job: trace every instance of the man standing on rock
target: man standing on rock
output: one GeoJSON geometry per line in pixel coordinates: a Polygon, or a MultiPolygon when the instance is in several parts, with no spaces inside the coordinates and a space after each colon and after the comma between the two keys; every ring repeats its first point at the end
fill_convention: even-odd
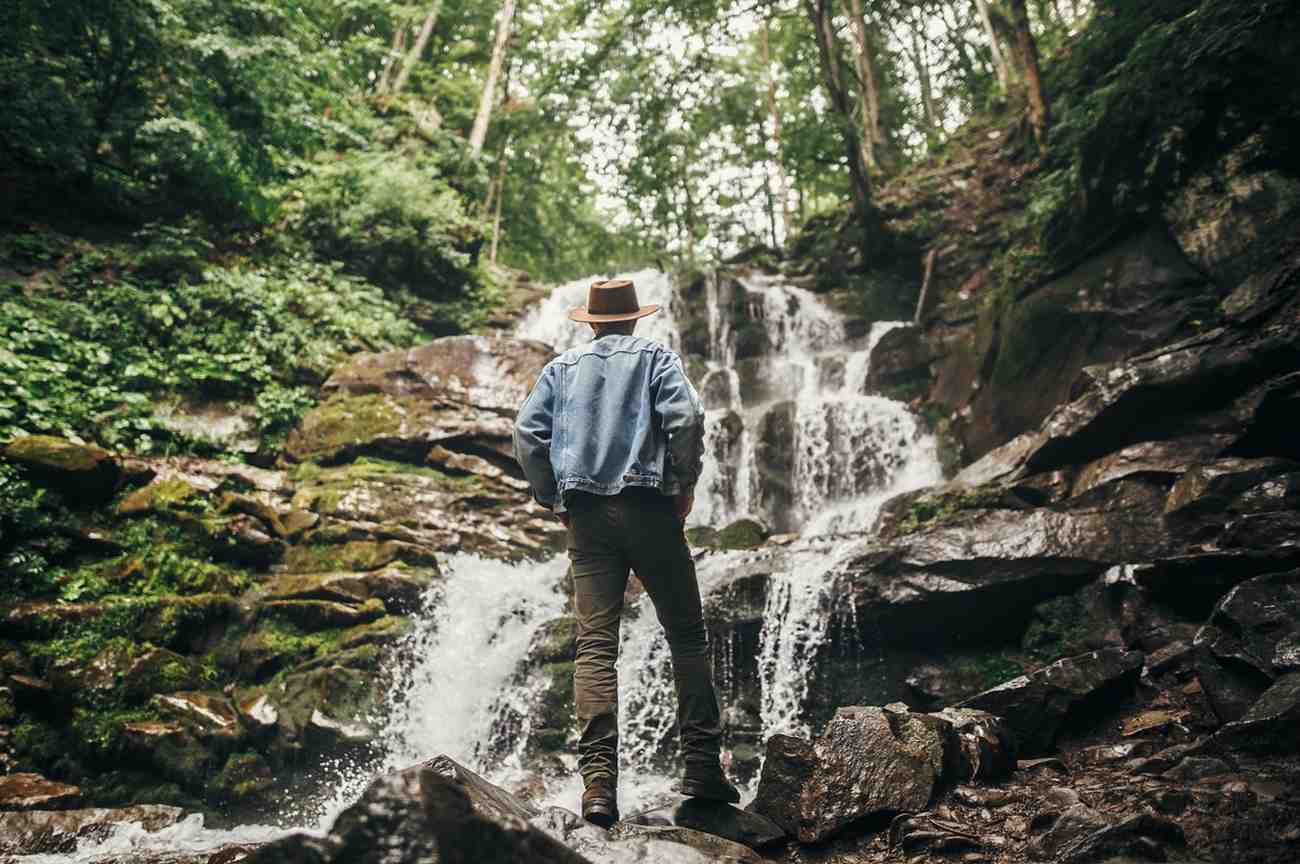
{"type": "Polygon", "coordinates": [[[570,312],[570,319],[592,325],[594,341],[554,358],[544,369],[517,417],[514,433],[515,454],[539,503],[551,508],[567,528],[578,630],[575,672],[576,709],[580,727],[579,766],[584,782],[583,817],[604,826],[617,821],[618,735],[617,661],[620,622],[629,570],[635,570],[654,605],[671,650],[678,703],[678,723],[685,766],[680,792],[688,796],[735,803],[740,797],[720,768],[720,716],[709,663],[707,638],[694,563],[684,536],[684,522],[693,505],[693,490],[702,466],[704,415],[700,399],[685,374],[679,356],[661,344],[633,335],[637,320],[658,311],[658,305],[640,306],[632,281],[616,280],[592,284],[587,305],[570,312]]]}

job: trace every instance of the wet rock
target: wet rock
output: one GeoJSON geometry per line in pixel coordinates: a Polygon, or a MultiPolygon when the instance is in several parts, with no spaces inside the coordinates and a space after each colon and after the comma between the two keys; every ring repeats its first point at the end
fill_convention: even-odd
{"type": "Polygon", "coordinates": [[[232,745],[243,739],[244,731],[239,715],[230,700],[220,693],[206,692],[177,692],[153,697],[152,704],[161,715],[181,722],[203,739],[218,739],[226,741],[232,745]]]}
{"type": "Polygon", "coordinates": [[[1042,810],[1037,813],[1031,823],[1031,830],[1042,831],[1041,835],[1032,840],[1026,850],[1033,857],[1042,859],[1053,858],[1064,848],[1083,839],[1107,824],[1103,816],[1080,802],[1075,795],[1074,802],[1045,802],[1050,809],[1053,805],[1064,808],[1042,810]]]}
{"type": "Polygon", "coordinates": [[[29,773],[0,775],[0,811],[65,810],[77,807],[81,801],[81,790],[76,786],[49,780],[39,774],[29,773]]]}
{"type": "Polygon", "coordinates": [[[134,660],[122,678],[122,685],[129,698],[143,700],[155,694],[185,690],[198,690],[208,683],[208,674],[198,662],[193,659],[165,649],[158,648],[147,651],[134,660]]]}
{"type": "Polygon", "coordinates": [[[1205,434],[1173,439],[1141,442],[1122,448],[1089,463],[1078,471],[1073,482],[1072,494],[1081,495],[1108,482],[1137,473],[1153,473],[1180,476],[1192,464],[1218,454],[1233,442],[1232,436],[1225,434],[1205,434]]]}
{"type": "MultiPolygon", "coordinates": [[[[864,707],[841,708],[814,741],[779,735],[770,738],[756,797],[748,809],[772,820],[790,835],[805,843],[820,842],[853,822],[875,813],[924,810],[944,772],[966,779],[979,771],[961,763],[961,751],[952,722],[943,715],[911,714],[901,705],[884,709],[864,707]]],[[[972,744],[971,753],[988,743],[988,729],[981,733],[966,732],[981,741],[972,744]]]]}
{"type": "Polygon", "coordinates": [[[357,606],[325,600],[275,600],[262,603],[259,607],[259,615],[292,622],[307,632],[354,626],[374,621],[386,614],[382,600],[372,598],[357,606]]]}
{"type": "Polygon", "coordinates": [[[372,598],[380,600],[388,610],[405,614],[418,610],[425,591],[439,578],[438,570],[429,568],[411,569],[387,565],[382,569],[365,573],[347,572],[327,572],[276,576],[263,585],[268,600],[315,600],[354,604],[361,604],[372,598]]]}
{"type": "Polygon", "coordinates": [[[1122,856],[1130,856],[1139,860],[1156,861],[1178,860],[1170,858],[1170,851],[1177,855],[1186,850],[1186,839],[1180,826],[1166,818],[1149,814],[1140,814],[1080,837],[1075,838],[1059,847],[1057,860],[1064,864],[1097,864],[1122,856]]]}
{"type": "Polygon", "coordinates": [[[63,493],[72,505],[94,505],[107,500],[117,489],[122,476],[121,466],[114,456],[100,448],[50,436],[29,436],[16,438],[4,447],[3,455],[7,460],[22,465],[34,482],[63,493]]]}
{"type": "Polygon", "coordinates": [[[687,799],[676,805],[646,812],[627,821],[646,826],[675,826],[711,834],[757,850],[783,841],[787,838],[781,827],[760,814],[739,809],[728,804],[697,799],[687,799]]]}
{"type": "Polygon", "coordinates": [[[1260,576],[1240,584],[1219,602],[1206,625],[1197,636],[1197,643],[1207,645],[1216,658],[1231,663],[1244,665],[1269,678],[1291,665],[1286,646],[1300,638],[1300,569],[1260,576]],[[1274,665],[1277,658],[1283,661],[1284,666],[1274,665]]]}
{"type": "Polygon", "coordinates": [[[933,356],[919,328],[907,326],[891,329],[881,337],[872,351],[865,382],[845,382],[857,392],[876,393],[889,389],[929,380],[929,365],[933,356]]]}
{"type": "Polygon", "coordinates": [[[180,808],[160,805],[139,805],[117,809],[92,808],[67,810],[39,810],[24,812],[0,812],[0,854],[30,855],[39,854],[66,854],[74,851],[78,843],[103,839],[116,825],[134,823],[148,832],[155,832],[178,823],[184,813],[180,808]]]}
{"type": "Polygon", "coordinates": [[[524,491],[498,480],[477,475],[453,476],[430,468],[416,469],[396,463],[368,460],[342,466],[322,469],[303,480],[292,501],[296,508],[319,513],[322,523],[304,538],[313,547],[357,541],[380,543],[391,540],[441,552],[467,551],[499,558],[514,558],[549,550],[563,535],[563,528],[524,491]]]}
{"type": "Polygon", "coordinates": [[[344,571],[375,571],[396,564],[403,564],[412,569],[431,570],[437,572],[438,561],[434,550],[424,546],[392,540],[378,541],[355,541],[332,545],[297,545],[288,551],[283,562],[285,573],[317,574],[344,571]]]}
{"type": "Polygon", "coordinates": [[[231,742],[202,741],[199,736],[187,723],[178,721],[143,721],[123,724],[121,738],[126,757],[148,767],[159,776],[174,781],[193,793],[204,795],[209,777],[218,770],[231,742]]]}
{"type": "Polygon", "coordinates": [[[370,784],[359,801],[339,815],[326,837],[294,835],[260,848],[250,859],[251,864],[285,864],[304,861],[364,864],[398,861],[437,861],[441,864],[464,864],[485,861],[579,864],[587,860],[526,821],[537,814],[532,808],[443,756],[379,779],[370,784]]]}
{"type": "Polygon", "coordinates": [[[1289,475],[1300,469],[1300,465],[1290,460],[1273,458],[1226,458],[1196,465],[1184,473],[1171,489],[1166,504],[1166,514],[1187,518],[1202,513],[1245,512],[1256,508],[1279,509],[1287,506],[1291,484],[1289,475]],[[1252,493],[1243,506],[1238,505],[1244,493],[1252,493]],[[1270,487],[1276,488],[1276,495],[1266,494],[1270,487]]]}
{"type": "Polygon", "coordinates": [[[742,549],[753,548],[762,544],[766,540],[770,533],[766,526],[754,519],[740,519],[729,524],[717,533],[716,542],[719,547],[725,549],[742,549]]]}
{"type": "Polygon", "coordinates": [[[331,398],[308,414],[286,442],[286,453],[296,461],[316,460],[330,462],[361,453],[385,454],[420,460],[438,443],[461,452],[498,454],[503,468],[511,453],[512,416],[530,391],[534,378],[553,354],[542,343],[499,337],[460,336],[444,338],[415,349],[356,355],[334,372],[322,389],[331,398]]]}
{"type": "Polygon", "coordinates": [[[872,622],[872,631],[886,647],[912,646],[932,650],[968,643],[988,643],[992,633],[1023,632],[1034,605],[1078,589],[1119,561],[1150,559],[1169,552],[1170,540],[1158,522],[1166,489],[1129,477],[1071,503],[1068,508],[988,509],[979,506],[938,516],[891,540],[887,546],[868,539],[844,558],[843,567],[859,620],[872,622]]]}
{"type": "Polygon", "coordinates": [[[187,480],[179,477],[157,476],[153,481],[129,494],[118,504],[116,511],[119,516],[130,516],[151,513],[166,514],[181,510],[196,512],[205,509],[207,503],[204,497],[204,491],[187,480]]]}
{"type": "Polygon", "coordinates": [[[1020,753],[1027,756],[1047,753],[1052,749],[1058,732],[1073,712],[1081,714],[1132,688],[1143,665],[1143,654],[1111,648],[1061,660],[1031,674],[1019,677],[968,700],[961,706],[983,710],[1004,718],[1015,736],[1020,753]]]}
{"type": "Polygon", "coordinates": [[[1213,736],[1212,742],[1215,746],[1269,753],[1292,753],[1300,751],[1300,672],[1291,672],[1279,678],[1249,709],[1240,719],[1227,724],[1213,736]]]}
{"type": "Polygon", "coordinates": [[[1233,768],[1221,759],[1210,757],[1189,757],[1180,761],[1161,775],[1165,779],[1187,783],[1191,783],[1211,777],[1227,775],[1233,773],[1233,768]]]}

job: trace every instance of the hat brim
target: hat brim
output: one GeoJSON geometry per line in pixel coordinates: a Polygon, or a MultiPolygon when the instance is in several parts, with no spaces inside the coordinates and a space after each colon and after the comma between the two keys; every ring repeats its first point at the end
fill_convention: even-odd
{"type": "Polygon", "coordinates": [[[585,307],[579,307],[569,312],[569,318],[574,321],[588,323],[611,323],[625,321],[636,320],[655,313],[661,308],[658,304],[650,304],[639,307],[635,312],[607,314],[590,314],[585,307]]]}

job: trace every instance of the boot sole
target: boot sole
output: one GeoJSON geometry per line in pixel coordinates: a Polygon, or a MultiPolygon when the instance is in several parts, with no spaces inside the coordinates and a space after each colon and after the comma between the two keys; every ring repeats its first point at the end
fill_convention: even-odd
{"type": "Polygon", "coordinates": [[[607,828],[618,821],[618,812],[616,807],[593,803],[583,807],[583,819],[602,828],[607,828]]]}

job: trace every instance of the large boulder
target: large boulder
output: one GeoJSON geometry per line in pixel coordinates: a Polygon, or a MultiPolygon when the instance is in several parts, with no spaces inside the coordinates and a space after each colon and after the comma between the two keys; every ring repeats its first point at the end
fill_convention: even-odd
{"type": "Polygon", "coordinates": [[[1279,678],[1300,668],[1300,569],[1254,577],[1239,584],[1218,602],[1206,624],[1196,636],[1195,643],[1199,650],[1196,667],[1198,678],[1218,718],[1226,723],[1243,719],[1255,701],[1279,678]]]}
{"type": "Polygon", "coordinates": [[[0,812],[0,854],[15,855],[64,854],[75,852],[78,844],[105,838],[116,826],[132,824],[147,832],[155,832],[178,823],[183,815],[181,808],[161,805],[139,805],[117,809],[91,808],[68,810],[37,810],[22,812],[0,812]]]}
{"type": "Polygon", "coordinates": [[[306,860],[319,864],[388,864],[392,862],[436,861],[440,864],[477,864],[488,861],[503,864],[580,864],[594,860],[607,864],[707,864],[711,862],[742,862],[756,864],[762,860],[746,847],[723,838],[679,826],[620,824],[608,831],[587,823],[562,808],[537,809],[443,755],[402,771],[375,779],[356,803],[340,814],[326,836],[295,834],[260,848],[249,860],[250,864],[297,864],[306,860]]]}
{"type": "Polygon", "coordinates": [[[23,466],[36,483],[55,489],[65,495],[69,503],[75,505],[96,505],[108,499],[117,489],[122,477],[121,465],[113,455],[99,448],[52,436],[29,436],[16,438],[6,445],[0,453],[5,459],[23,466]]]}
{"type": "Polygon", "coordinates": [[[294,507],[320,516],[317,526],[303,537],[312,551],[296,553],[293,560],[295,569],[314,566],[309,562],[314,557],[327,569],[339,569],[340,565],[362,563],[359,544],[378,544],[395,556],[428,558],[436,552],[471,552],[495,558],[535,557],[550,553],[563,535],[563,528],[527,492],[527,483],[502,472],[485,460],[472,473],[435,467],[417,467],[370,459],[305,473],[293,500],[294,507]],[[329,568],[325,562],[335,555],[335,568],[329,568]]]}
{"type": "Polygon", "coordinates": [[[1033,608],[1044,600],[1078,590],[1116,564],[1159,557],[1176,549],[1158,518],[1164,505],[1165,486],[1144,479],[1124,478],[1064,506],[1014,509],[1003,506],[1000,493],[975,490],[968,500],[958,500],[933,510],[916,504],[896,528],[881,527],[882,535],[891,534],[886,545],[875,539],[865,540],[847,554],[841,565],[860,621],[871,621],[873,635],[888,647],[910,646],[931,650],[965,644],[994,642],[1024,631],[1033,608]]]}
{"type": "Polygon", "coordinates": [[[1031,674],[1018,677],[963,702],[962,707],[982,710],[1003,718],[1015,736],[1018,750],[1023,756],[1036,756],[1052,751],[1058,733],[1068,721],[1094,710],[1103,710],[1131,689],[1142,669],[1144,657],[1140,652],[1110,648],[1060,660],[1031,674]]]}
{"type": "Polygon", "coordinates": [[[440,339],[418,348],[355,356],[332,374],[322,389],[328,400],[308,414],[286,442],[286,453],[296,461],[334,462],[368,452],[420,461],[436,444],[460,452],[486,456],[510,470],[512,418],[531,388],[536,376],[552,355],[550,349],[538,342],[501,337],[461,336],[440,339]]]}
{"type": "Polygon", "coordinates": [[[81,790],[75,786],[51,780],[35,773],[16,773],[0,776],[0,811],[63,810],[77,807],[81,800],[81,790]]]}
{"type": "Polygon", "coordinates": [[[1010,744],[996,719],[979,713],[912,714],[902,704],[883,707],[851,707],[839,709],[820,735],[812,741],[778,734],[770,739],[756,796],[749,809],[772,820],[790,835],[805,843],[821,842],[860,819],[877,814],[924,810],[941,781],[962,782],[976,778],[993,779],[1011,766],[1010,744]]]}

